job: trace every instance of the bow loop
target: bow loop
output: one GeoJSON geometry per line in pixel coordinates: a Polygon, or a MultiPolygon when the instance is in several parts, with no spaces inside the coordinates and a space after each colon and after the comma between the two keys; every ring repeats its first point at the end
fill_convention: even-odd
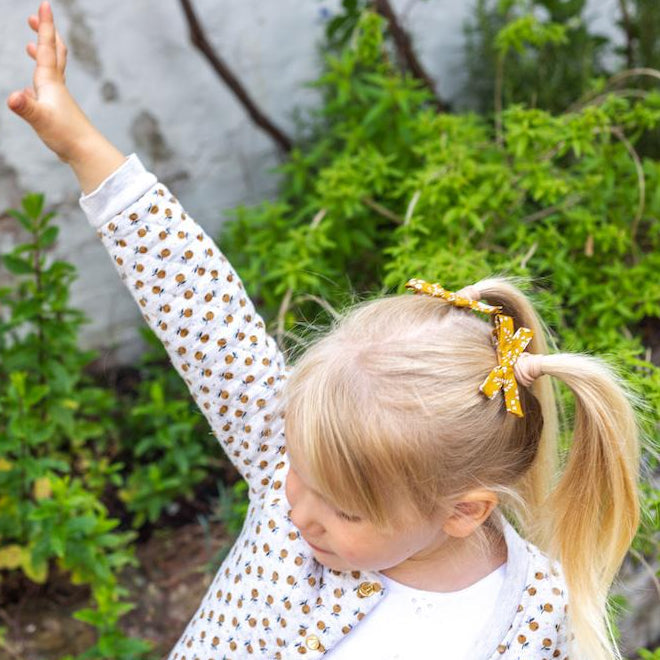
{"type": "Polygon", "coordinates": [[[513,318],[499,313],[494,319],[495,325],[493,332],[498,360],[498,364],[489,374],[480,387],[480,391],[484,393],[489,399],[493,398],[500,389],[503,391],[507,411],[519,417],[523,416],[519,395],[518,385],[514,373],[514,367],[518,359],[533,338],[533,330],[521,326],[514,334],[513,318]]]}

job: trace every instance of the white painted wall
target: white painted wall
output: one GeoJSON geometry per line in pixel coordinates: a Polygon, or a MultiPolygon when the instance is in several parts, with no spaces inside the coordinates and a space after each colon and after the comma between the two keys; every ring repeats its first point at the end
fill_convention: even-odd
{"type": "MultiPolygon", "coordinates": [[[[178,0],[52,0],[59,29],[70,47],[68,84],[88,115],[126,153],[137,151],[147,166],[175,191],[190,213],[214,236],[226,210],[242,203],[255,202],[273,193],[277,182],[270,170],[278,162],[274,143],[251,123],[243,109],[188,40],[187,28],[178,0]]],[[[111,358],[129,362],[141,350],[136,331],[140,314],[77,205],[78,189],[70,171],[39,143],[31,131],[1,103],[0,108],[0,209],[17,205],[24,191],[44,191],[50,205],[57,209],[61,235],[54,253],[75,263],[81,276],[74,287],[73,304],[84,310],[91,320],[82,337],[84,347],[118,348],[111,358]]],[[[239,76],[263,110],[290,134],[294,131],[293,108],[314,106],[316,96],[302,85],[316,77],[319,67],[317,47],[323,31],[325,14],[336,11],[340,0],[193,0],[216,49],[239,76]]],[[[394,5],[413,35],[420,56],[436,80],[441,97],[454,100],[461,87],[462,27],[472,3],[455,0],[395,0],[394,5]]],[[[32,62],[24,53],[24,45],[33,38],[25,18],[37,8],[38,0],[0,0],[0,99],[31,82],[32,62]]],[[[592,0],[590,13],[594,22],[611,32],[616,0],[592,0]]],[[[6,251],[20,239],[20,228],[11,219],[0,220],[0,252],[6,251]]]]}

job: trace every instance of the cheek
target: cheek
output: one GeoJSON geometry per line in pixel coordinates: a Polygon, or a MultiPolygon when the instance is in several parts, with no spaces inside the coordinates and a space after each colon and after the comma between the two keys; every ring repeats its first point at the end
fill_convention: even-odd
{"type": "Polygon", "coordinates": [[[295,505],[297,490],[294,476],[292,476],[292,472],[293,471],[289,470],[286,477],[285,482],[285,495],[291,507],[295,505]]]}

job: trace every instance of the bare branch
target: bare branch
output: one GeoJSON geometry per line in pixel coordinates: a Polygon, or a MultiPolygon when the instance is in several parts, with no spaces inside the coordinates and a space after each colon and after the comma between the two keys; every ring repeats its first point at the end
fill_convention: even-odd
{"type": "Polygon", "coordinates": [[[622,98],[634,98],[643,99],[648,96],[648,92],[640,89],[632,88],[622,88],[617,90],[611,90],[597,96],[590,96],[579,100],[566,109],[564,113],[570,113],[577,112],[589,106],[598,106],[605,102],[609,97],[614,96],[622,98]]]}
{"type": "Polygon", "coordinates": [[[526,268],[529,261],[534,255],[538,248],[538,242],[534,242],[527,252],[522,258],[520,264],[521,268],[526,268]]]}
{"type": "Polygon", "coordinates": [[[562,203],[545,208],[532,214],[526,216],[519,221],[522,223],[529,223],[541,220],[559,211],[565,210],[573,206],[577,203],[581,201],[582,197],[579,195],[574,195],[569,197],[564,201],[562,203]]]}
{"type": "Polygon", "coordinates": [[[650,578],[653,583],[657,593],[660,598],[660,582],[656,576],[654,568],[651,566],[649,564],[641,553],[633,548],[630,551],[631,555],[637,559],[642,565],[646,570],[650,578]]]}
{"type": "Polygon", "coordinates": [[[292,287],[289,287],[286,292],[281,302],[277,317],[276,338],[278,345],[282,346],[281,341],[285,332],[285,321],[286,315],[290,307],[293,293],[292,287]]]}
{"type": "Polygon", "coordinates": [[[327,209],[322,209],[317,212],[317,213],[310,224],[310,229],[315,229],[320,223],[323,220],[327,213],[327,209]]]}
{"type": "Polygon", "coordinates": [[[504,66],[504,54],[499,54],[497,58],[494,97],[495,122],[496,134],[496,141],[499,147],[504,147],[504,135],[502,118],[503,106],[503,88],[504,66]]]}
{"type": "Polygon", "coordinates": [[[293,302],[294,305],[297,305],[303,302],[312,301],[316,303],[321,307],[326,310],[331,317],[335,320],[339,320],[341,318],[341,314],[327,301],[324,299],[312,294],[306,294],[295,299],[293,302]]]}
{"type": "Polygon", "coordinates": [[[626,45],[625,47],[627,68],[632,69],[634,65],[634,52],[633,48],[634,34],[634,30],[626,2],[628,0],[619,0],[619,5],[621,10],[623,27],[626,37],[626,45]]]}
{"type": "MultiPolygon", "coordinates": [[[[276,321],[276,329],[275,333],[277,343],[282,347],[282,340],[291,334],[285,328],[286,315],[294,302],[292,302],[293,290],[290,286],[286,292],[281,302],[276,321]]],[[[310,224],[310,228],[312,231],[317,228],[326,215],[328,209],[320,209],[315,215],[310,224]]],[[[317,302],[321,300],[310,294],[309,298],[316,300],[317,302]]],[[[335,314],[331,307],[332,313],[335,314]]]]}
{"type": "Polygon", "coordinates": [[[604,92],[590,92],[570,105],[566,112],[570,112],[579,110],[584,107],[593,103],[595,104],[608,96],[609,93],[622,93],[622,95],[626,95],[634,96],[631,89],[623,89],[616,91],[612,90],[608,91],[609,88],[615,87],[623,81],[634,77],[645,76],[660,80],[660,71],[652,68],[643,67],[625,70],[614,75],[607,81],[604,92]]]}
{"type": "Polygon", "coordinates": [[[408,205],[405,216],[404,221],[404,225],[408,225],[412,217],[417,204],[421,196],[421,190],[416,190],[411,199],[408,205]]]}
{"type": "Polygon", "coordinates": [[[370,197],[364,197],[361,201],[367,206],[379,214],[397,224],[404,224],[404,219],[384,206],[380,204],[370,197]]]}
{"type": "Polygon", "coordinates": [[[435,89],[435,84],[432,78],[424,68],[415,53],[409,36],[402,27],[389,1],[390,0],[375,0],[374,4],[376,11],[382,15],[388,22],[390,31],[394,40],[398,54],[406,64],[413,76],[423,82],[433,95],[435,99],[435,104],[439,112],[446,112],[448,109],[448,104],[439,97],[435,89]]]}
{"type": "Polygon", "coordinates": [[[607,84],[612,85],[631,77],[646,76],[660,80],[660,71],[656,69],[645,67],[635,68],[623,71],[616,74],[610,78],[607,84]]]}
{"type": "Polygon", "coordinates": [[[634,244],[638,228],[645,209],[646,187],[646,182],[641,159],[633,146],[619,127],[611,127],[610,130],[612,134],[620,140],[633,160],[636,170],[638,181],[639,199],[638,208],[631,226],[631,238],[634,244]]]}
{"type": "Polygon", "coordinates": [[[254,123],[271,136],[281,150],[287,153],[292,150],[292,140],[264,115],[249,95],[243,85],[215,51],[208,40],[195,13],[190,0],[180,0],[190,31],[190,37],[193,44],[207,59],[215,71],[235,95],[246,110],[254,123]]]}

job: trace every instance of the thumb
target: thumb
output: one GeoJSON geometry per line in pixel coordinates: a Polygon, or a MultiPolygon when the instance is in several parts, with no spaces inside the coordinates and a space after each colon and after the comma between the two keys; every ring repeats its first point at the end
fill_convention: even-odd
{"type": "Polygon", "coordinates": [[[10,109],[29,123],[33,124],[37,121],[39,113],[34,93],[30,89],[26,89],[11,94],[7,100],[7,104],[10,109]]]}

